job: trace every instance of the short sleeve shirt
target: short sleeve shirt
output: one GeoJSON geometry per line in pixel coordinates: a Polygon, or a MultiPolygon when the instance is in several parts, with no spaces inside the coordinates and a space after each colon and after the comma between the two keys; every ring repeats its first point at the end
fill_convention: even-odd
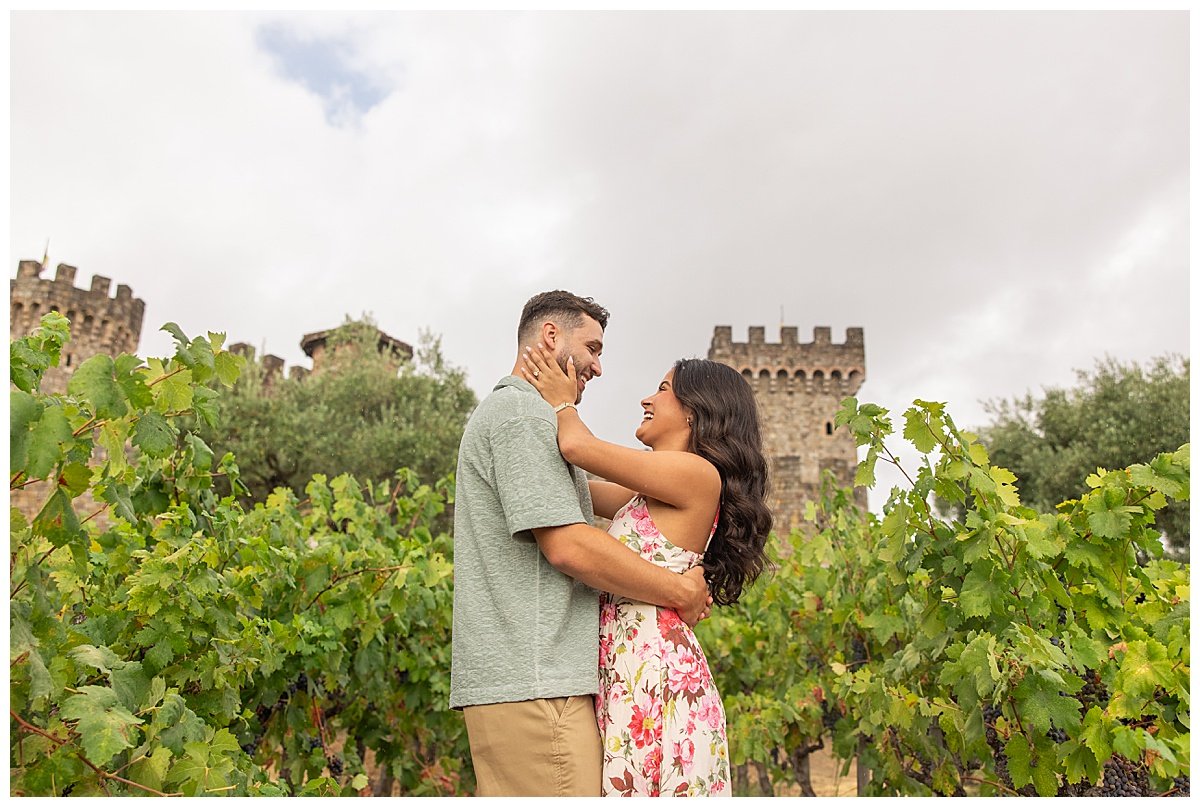
{"type": "Polygon", "coordinates": [[[454,593],[450,708],[597,693],[598,592],[558,571],[545,560],[533,536],[532,529],[594,522],[586,475],[565,461],[557,448],[557,419],[552,409],[525,380],[509,375],[483,400],[470,417],[459,448],[454,509],[454,593]]]}

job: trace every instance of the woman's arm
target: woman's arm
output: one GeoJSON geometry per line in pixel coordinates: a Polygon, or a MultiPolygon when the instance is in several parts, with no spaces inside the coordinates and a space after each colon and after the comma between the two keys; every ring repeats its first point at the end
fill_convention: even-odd
{"type": "MultiPolygon", "coordinates": [[[[558,437],[559,449],[568,462],[621,486],[674,506],[681,507],[700,498],[715,501],[720,497],[721,481],[716,468],[706,460],[690,452],[637,450],[607,442],[595,437],[583,422],[573,405],[558,410],[558,437]]],[[[552,406],[575,402],[577,388],[574,364],[569,360],[566,373],[540,346],[526,351],[524,376],[552,406]]]]}
{"type": "Polygon", "coordinates": [[[595,515],[608,519],[613,519],[617,511],[627,503],[635,496],[637,492],[612,482],[606,481],[589,480],[589,487],[595,515]]]}

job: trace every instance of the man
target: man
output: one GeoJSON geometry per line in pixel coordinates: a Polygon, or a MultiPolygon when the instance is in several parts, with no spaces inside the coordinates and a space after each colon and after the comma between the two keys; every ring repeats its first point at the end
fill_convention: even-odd
{"type": "Polygon", "coordinates": [[[647,562],[593,525],[592,505],[585,473],[569,465],[558,452],[556,412],[519,374],[522,348],[542,342],[564,368],[572,357],[578,376],[577,404],[588,381],[602,374],[600,358],[608,312],[593,301],[561,290],[538,294],[526,302],[518,329],[518,351],[512,374],[502,379],[471,415],[460,445],[455,502],[454,597],[450,707],[464,712],[480,796],[523,795],[599,796],[602,752],[593,704],[598,688],[598,589],[677,610],[693,625],[710,602],[700,567],[681,575],[647,562]]]}

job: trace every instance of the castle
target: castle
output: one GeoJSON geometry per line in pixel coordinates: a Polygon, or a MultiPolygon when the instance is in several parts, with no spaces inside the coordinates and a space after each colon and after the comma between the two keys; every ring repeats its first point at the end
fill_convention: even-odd
{"type": "MultiPolygon", "coordinates": [[[[731,326],[716,326],[707,357],[741,371],[754,389],[763,428],[764,448],[770,465],[772,489],[769,503],[774,514],[776,532],[783,533],[802,522],[805,503],[818,497],[822,471],[831,470],[842,485],[852,485],[858,455],[852,436],[844,429],[834,429],[833,419],[842,398],[855,394],[865,379],[865,358],[862,328],[847,328],[845,343],[832,343],[830,327],[814,327],[813,342],[799,344],[797,327],[781,327],[779,344],[765,342],[763,326],[750,326],[748,342],[733,342],[731,326]]],[[[126,285],[118,285],[115,297],[109,297],[110,278],[94,276],[89,290],[74,287],[76,268],[59,263],[54,279],[42,278],[43,263],[25,259],[19,263],[17,277],[10,282],[10,335],[13,340],[27,335],[48,311],[59,311],[71,321],[71,337],[59,366],[46,372],[42,387],[45,392],[64,393],[72,369],[96,353],[136,353],[145,306],[126,285]]],[[[313,363],[312,371],[297,366],[290,369],[291,379],[321,372],[351,358],[344,345],[330,344],[331,330],[305,334],[300,344],[313,363]]],[[[378,331],[378,349],[398,366],[414,354],[411,346],[378,331]]],[[[261,359],[265,383],[269,384],[283,375],[283,359],[266,353],[261,359]]],[[[247,343],[231,344],[230,350],[249,357],[255,352],[247,343]]],[[[857,503],[866,508],[866,489],[855,489],[857,503]]],[[[14,491],[14,505],[25,498],[28,491],[14,491]]]]}
{"type": "MultiPolygon", "coordinates": [[[[799,343],[797,327],[780,327],[780,343],[766,343],[763,326],[750,326],[747,342],[733,342],[731,326],[716,326],[707,358],[737,369],[751,384],[758,404],[765,452],[770,466],[771,488],[769,503],[775,519],[775,532],[783,534],[803,521],[805,503],[818,498],[822,473],[829,469],[843,486],[852,485],[857,463],[857,449],[852,435],[845,429],[836,429],[833,420],[842,399],[855,394],[865,379],[865,357],[862,328],[847,328],[845,343],[832,343],[830,327],[814,327],[812,343],[799,343]]],[[[855,488],[856,503],[867,508],[866,489],[855,488]]]]}
{"type": "Polygon", "coordinates": [[[41,387],[44,392],[64,393],[72,370],[89,357],[101,353],[135,353],[140,338],[145,302],[134,297],[129,285],[118,285],[115,298],[109,295],[111,279],[95,275],[88,290],[75,287],[76,267],[59,263],[53,279],[41,277],[44,267],[42,263],[32,260],[19,261],[17,277],[10,281],[10,336],[13,340],[26,336],[39,325],[42,316],[52,311],[62,313],[71,322],[71,338],[60,360],[60,365],[46,371],[41,387]]]}

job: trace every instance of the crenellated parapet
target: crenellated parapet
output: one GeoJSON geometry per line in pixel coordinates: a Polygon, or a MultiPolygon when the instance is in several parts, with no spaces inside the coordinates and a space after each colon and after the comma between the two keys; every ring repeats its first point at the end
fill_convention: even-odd
{"type": "Polygon", "coordinates": [[[731,326],[716,326],[709,352],[709,358],[735,368],[751,381],[757,391],[765,393],[826,390],[834,394],[853,395],[865,380],[865,354],[862,327],[847,328],[845,342],[833,343],[831,328],[820,326],[813,328],[813,342],[799,343],[797,327],[791,326],[780,327],[780,342],[766,342],[763,326],[749,326],[747,342],[733,342],[731,326]]]}
{"type": "Polygon", "coordinates": [[[21,338],[37,327],[42,316],[56,310],[70,321],[71,339],[65,349],[58,368],[52,368],[43,383],[43,389],[50,391],[65,391],[66,378],[83,361],[95,354],[137,353],[145,306],[143,301],[134,297],[129,285],[118,285],[114,296],[110,294],[111,279],[94,275],[88,288],[75,287],[77,268],[60,262],[53,278],[43,277],[45,269],[42,263],[34,260],[19,261],[16,278],[10,280],[10,338],[21,338]]]}

